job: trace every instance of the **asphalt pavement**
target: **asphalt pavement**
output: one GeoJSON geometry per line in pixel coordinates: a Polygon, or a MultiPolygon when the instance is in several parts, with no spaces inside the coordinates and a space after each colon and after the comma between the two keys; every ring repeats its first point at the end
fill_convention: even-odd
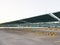
{"type": "Polygon", "coordinates": [[[21,32],[19,33],[6,31],[4,30],[0,30],[0,45],[60,45],[60,36],[53,36],[55,37],[48,36],[42,35],[44,36],[40,36],[36,34],[32,33],[27,33],[21,32]]]}

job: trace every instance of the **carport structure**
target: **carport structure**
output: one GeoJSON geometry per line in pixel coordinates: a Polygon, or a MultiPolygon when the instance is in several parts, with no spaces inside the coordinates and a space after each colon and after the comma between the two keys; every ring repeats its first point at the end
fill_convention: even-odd
{"type": "Polygon", "coordinates": [[[9,22],[4,23],[0,24],[0,27],[51,27],[51,26],[55,27],[59,27],[60,25],[60,12],[54,12],[56,13],[52,13],[41,15],[37,16],[24,19],[15,21],[9,22]]]}

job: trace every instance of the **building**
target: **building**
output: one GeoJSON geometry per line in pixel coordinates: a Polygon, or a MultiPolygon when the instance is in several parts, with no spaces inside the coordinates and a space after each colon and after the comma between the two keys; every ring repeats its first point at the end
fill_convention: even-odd
{"type": "Polygon", "coordinates": [[[0,27],[60,27],[60,12],[54,12],[56,13],[52,13],[41,15],[35,17],[31,17],[29,18],[20,20],[9,22],[4,23],[0,24],[0,27]]]}

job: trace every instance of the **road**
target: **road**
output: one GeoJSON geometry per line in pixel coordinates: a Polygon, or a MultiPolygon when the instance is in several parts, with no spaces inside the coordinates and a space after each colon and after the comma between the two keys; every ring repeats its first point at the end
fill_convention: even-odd
{"type": "Polygon", "coordinates": [[[52,37],[48,36],[43,35],[45,36],[39,36],[36,34],[32,33],[28,33],[20,32],[21,33],[12,32],[4,30],[0,30],[0,45],[60,45],[60,36],[59,36],[52,37]]]}

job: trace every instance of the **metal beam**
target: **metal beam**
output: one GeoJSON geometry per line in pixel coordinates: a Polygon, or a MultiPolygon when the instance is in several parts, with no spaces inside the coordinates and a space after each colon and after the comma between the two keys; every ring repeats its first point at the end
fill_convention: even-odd
{"type": "Polygon", "coordinates": [[[49,13],[50,16],[58,20],[59,22],[60,20],[60,18],[56,16],[52,13],[49,13]]]}

